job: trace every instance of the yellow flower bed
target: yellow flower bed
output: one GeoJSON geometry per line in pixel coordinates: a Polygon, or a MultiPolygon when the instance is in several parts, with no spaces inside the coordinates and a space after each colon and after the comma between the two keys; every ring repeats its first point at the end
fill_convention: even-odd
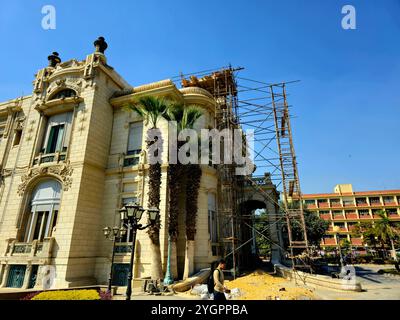
{"type": "Polygon", "coordinates": [[[32,298],[32,300],[100,300],[100,298],[99,293],[95,290],[66,290],[64,291],[52,291],[42,292],[32,298]]]}

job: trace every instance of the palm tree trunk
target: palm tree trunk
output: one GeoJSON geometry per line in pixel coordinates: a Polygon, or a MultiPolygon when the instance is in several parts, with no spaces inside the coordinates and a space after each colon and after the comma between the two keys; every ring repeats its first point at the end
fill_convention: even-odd
{"type": "Polygon", "coordinates": [[[168,210],[168,230],[169,236],[171,240],[171,255],[170,260],[172,276],[175,280],[178,276],[177,265],[177,249],[178,227],[179,203],[179,195],[182,190],[181,189],[182,184],[181,184],[183,168],[181,164],[169,164],[168,171],[168,197],[169,201],[168,210]]]}
{"type": "Polygon", "coordinates": [[[396,261],[397,263],[398,259],[395,248],[393,239],[391,238],[390,237],[391,248],[392,254],[391,254],[395,261],[396,261]]]}
{"type": "MultiPolygon", "coordinates": [[[[159,217],[155,223],[149,227],[148,232],[149,237],[151,241],[151,251],[152,259],[151,276],[152,280],[158,280],[163,279],[162,264],[161,260],[160,239],[159,233],[160,233],[161,222],[159,217]]],[[[161,176],[161,163],[149,164],[149,180],[148,203],[148,207],[154,207],[159,209],[160,205],[160,198],[161,176]]],[[[150,139],[148,132],[147,139],[147,149],[149,150],[150,146],[156,142],[150,139]]],[[[161,140],[161,130],[152,128],[155,130],[159,130],[158,136],[161,140]]],[[[153,156],[148,151],[148,156],[151,157],[153,156]]]]}
{"type": "Polygon", "coordinates": [[[187,170],[187,176],[186,199],[186,251],[185,256],[184,279],[185,279],[191,275],[194,271],[194,243],[196,232],[196,225],[198,206],[198,197],[200,186],[202,171],[200,165],[196,164],[189,164],[187,170]]]}

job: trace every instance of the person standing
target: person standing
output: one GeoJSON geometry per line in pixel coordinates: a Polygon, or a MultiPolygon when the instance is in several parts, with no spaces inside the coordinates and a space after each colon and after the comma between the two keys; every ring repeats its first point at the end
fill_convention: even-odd
{"type": "Polygon", "coordinates": [[[214,291],[213,293],[215,302],[216,301],[226,301],[225,292],[229,293],[229,289],[227,289],[224,285],[224,276],[223,271],[226,267],[226,263],[224,259],[221,259],[218,264],[218,267],[214,270],[213,274],[214,284],[214,291]]]}

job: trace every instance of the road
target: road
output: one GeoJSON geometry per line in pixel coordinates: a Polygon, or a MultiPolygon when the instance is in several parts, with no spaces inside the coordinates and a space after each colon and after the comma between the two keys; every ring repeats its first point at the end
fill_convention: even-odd
{"type": "Polygon", "coordinates": [[[320,299],[327,300],[400,300],[400,276],[396,277],[396,278],[376,273],[380,269],[387,269],[392,267],[390,266],[386,265],[355,265],[357,279],[361,284],[363,292],[345,292],[322,288],[316,288],[315,293],[320,299]]]}

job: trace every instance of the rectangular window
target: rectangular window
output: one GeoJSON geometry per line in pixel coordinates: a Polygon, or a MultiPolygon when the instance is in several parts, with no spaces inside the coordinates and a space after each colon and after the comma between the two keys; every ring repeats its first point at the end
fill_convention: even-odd
{"type": "Polygon", "coordinates": [[[60,114],[52,116],[48,118],[46,130],[42,148],[41,152],[47,154],[58,152],[62,153],[67,151],[68,146],[71,127],[72,117],[72,112],[67,112],[69,113],[60,114]]]}
{"type": "Polygon", "coordinates": [[[143,122],[136,122],[130,124],[129,131],[127,151],[127,155],[125,157],[124,162],[124,166],[130,166],[137,165],[139,162],[140,153],[142,150],[143,128],[143,122]]]}
{"type": "Polygon", "coordinates": [[[18,129],[19,130],[15,130],[14,138],[13,142],[13,146],[15,146],[19,145],[21,140],[22,134],[22,130],[18,129]]]}
{"type": "Polygon", "coordinates": [[[136,122],[130,124],[129,131],[128,144],[127,151],[127,155],[135,155],[140,153],[142,149],[143,128],[143,122],[136,122]]]}
{"type": "Polygon", "coordinates": [[[218,232],[217,228],[218,224],[217,225],[216,205],[216,198],[215,194],[211,193],[209,194],[208,195],[208,229],[210,237],[211,242],[214,243],[218,242],[218,232]]]}

